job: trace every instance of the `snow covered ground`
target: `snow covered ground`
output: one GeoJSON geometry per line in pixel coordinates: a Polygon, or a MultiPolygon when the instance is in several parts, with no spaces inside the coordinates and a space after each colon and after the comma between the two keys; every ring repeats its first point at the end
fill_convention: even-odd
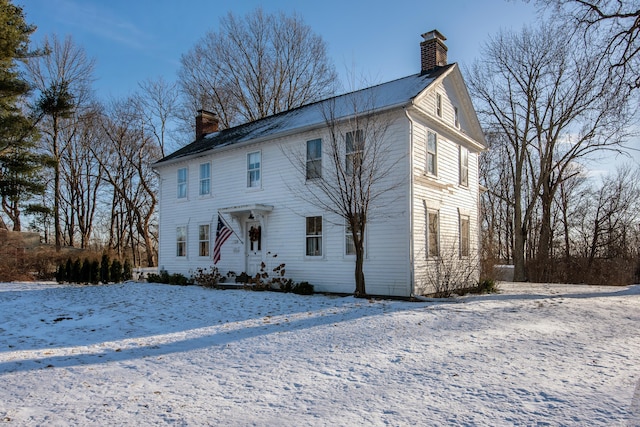
{"type": "Polygon", "coordinates": [[[502,294],[426,302],[374,301],[318,295],[313,296],[234,290],[225,291],[132,282],[105,286],[79,286],[26,283],[0,283],[0,425],[90,425],[361,426],[459,425],[468,426],[558,426],[640,426],[640,285],[625,288],[501,283],[502,294]]]}

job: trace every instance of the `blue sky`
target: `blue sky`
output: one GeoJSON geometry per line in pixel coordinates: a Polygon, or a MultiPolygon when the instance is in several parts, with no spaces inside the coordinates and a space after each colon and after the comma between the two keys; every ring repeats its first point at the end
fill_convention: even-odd
{"type": "Polygon", "coordinates": [[[170,0],[13,0],[23,8],[28,22],[39,28],[32,38],[36,43],[45,35],[56,33],[60,36],[71,35],[76,43],[84,47],[89,56],[96,59],[96,89],[99,99],[124,96],[136,90],[139,81],[162,76],[165,80],[174,81],[180,64],[180,56],[191,48],[210,30],[217,30],[220,18],[230,11],[239,17],[259,6],[268,12],[295,12],[327,43],[329,55],[333,61],[345,87],[350,76],[372,83],[379,83],[419,72],[419,44],[423,33],[437,28],[447,39],[449,61],[468,66],[478,57],[480,46],[501,28],[519,28],[534,21],[536,12],[532,5],[519,0],[497,0],[345,1],[327,0],[311,2],[302,0],[289,1],[239,0],[234,1],[206,0],[175,1],[170,0]]]}

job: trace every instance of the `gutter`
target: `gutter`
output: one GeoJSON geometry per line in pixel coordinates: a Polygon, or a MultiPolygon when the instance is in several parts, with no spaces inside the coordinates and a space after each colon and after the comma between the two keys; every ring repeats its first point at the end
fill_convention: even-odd
{"type": "Polygon", "coordinates": [[[414,122],[409,113],[406,107],[402,107],[409,122],[409,127],[410,131],[409,138],[409,191],[410,194],[409,201],[409,212],[410,222],[408,232],[409,250],[410,292],[410,297],[415,297],[415,279],[414,250],[414,235],[413,231],[414,221],[414,211],[413,207],[414,191],[413,163],[414,143],[414,122]]]}

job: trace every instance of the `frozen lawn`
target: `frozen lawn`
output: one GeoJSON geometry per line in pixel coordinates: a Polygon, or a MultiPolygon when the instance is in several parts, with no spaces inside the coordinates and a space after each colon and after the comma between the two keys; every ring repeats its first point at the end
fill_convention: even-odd
{"type": "Polygon", "coordinates": [[[623,288],[558,285],[501,284],[502,294],[417,303],[227,290],[136,283],[102,286],[70,286],[24,283],[0,283],[0,425],[145,425],[306,426],[519,425],[640,426],[640,286],[623,288]]]}

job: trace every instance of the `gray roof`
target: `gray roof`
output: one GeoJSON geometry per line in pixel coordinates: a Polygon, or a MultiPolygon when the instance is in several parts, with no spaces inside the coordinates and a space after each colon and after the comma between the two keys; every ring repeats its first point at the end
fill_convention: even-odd
{"type": "Polygon", "coordinates": [[[157,162],[153,166],[159,166],[170,161],[199,154],[217,148],[225,147],[233,144],[271,137],[305,128],[323,125],[326,123],[327,112],[330,111],[332,119],[346,118],[354,114],[354,106],[358,106],[359,113],[385,110],[406,105],[422,92],[438,77],[455,64],[451,64],[443,67],[438,67],[430,72],[422,74],[417,74],[349,93],[323,100],[258,120],[209,134],[168,155],[157,162]]]}

